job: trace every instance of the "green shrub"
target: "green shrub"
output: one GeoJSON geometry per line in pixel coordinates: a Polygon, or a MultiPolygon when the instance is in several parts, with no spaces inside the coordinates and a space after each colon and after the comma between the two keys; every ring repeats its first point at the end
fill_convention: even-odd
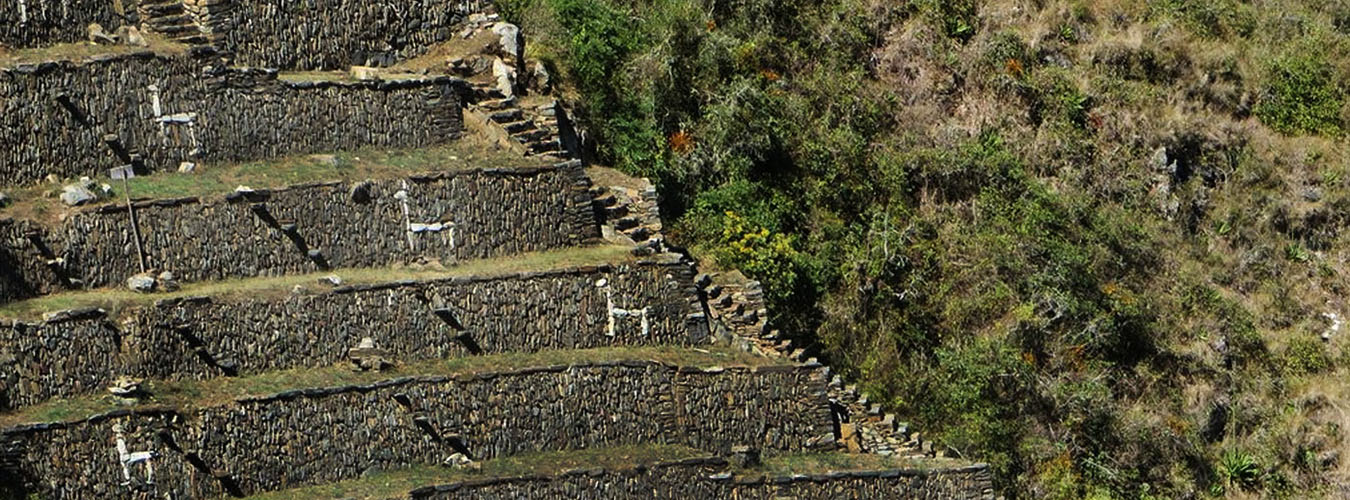
{"type": "Polygon", "coordinates": [[[1217,473],[1222,481],[1217,492],[1221,494],[1226,491],[1233,490],[1253,490],[1260,486],[1261,480],[1261,468],[1254,456],[1246,452],[1235,449],[1228,449],[1221,456],[1217,473]]]}
{"type": "Polygon", "coordinates": [[[734,212],[727,211],[722,219],[722,231],[712,251],[720,265],[741,270],[748,275],[764,282],[766,291],[770,299],[784,299],[791,291],[797,282],[797,253],[789,236],[754,224],[734,212]]]}
{"type": "Polygon", "coordinates": [[[1285,350],[1283,358],[1285,368],[1290,374],[1301,375],[1324,372],[1332,366],[1332,359],[1325,346],[1321,341],[1310,338],[1296,338],[1289,343],[1285,350]]]}
{"type": "Polygon", "coordinates": [[[1256,114],[1262,122],[1274,129],[1287,134],[1314,134],[1335,135],[1340,133],[1343,126],[1341,116],[1344,94],[1336,73],[1330,64],[1314,50],[1282,56],[1267,67],[1267,83],[1265,91],[1255,109],[1256,114]]]}
{"type": "Polygon", "coordinates": [[[1174,17],[1183,22],[1188,29],[1201,36],[1211,38],[1247,37],[1253,33],[1257,26],[1256,11],[1249,5],[1239,0],[1207,0],[1203,1],[1183,0],[1155,0],[1149,3],[1155,13],[1174,17]]]}
{"type": "Polygon", "coordinates": [[[962,42],[968,41],[975,35],[978,21],[978,6],[976,0],[911,0],[910,3],[912,7],[923,13],[943,30],[946,35],[962,42]]]}

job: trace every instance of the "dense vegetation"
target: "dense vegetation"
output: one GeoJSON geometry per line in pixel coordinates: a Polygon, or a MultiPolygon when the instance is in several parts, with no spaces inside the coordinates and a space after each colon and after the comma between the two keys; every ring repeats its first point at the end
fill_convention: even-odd
{"type": "Polygon", "coordinates": [[[1350,3],[1343,0],[1106,0],[908,0],[509,0],[500,7],[531,36],[530,54],[549,62],[575,98],[601,161],[657,180],[676,240],[766,282],[776,325],[817,349],[954,452],[991,463],[1010,498],[1342,497],[1350,487],[1342,426],[1350,395],[1343,383],[1350,365],[1341,329],[1350,244],[1341,234],[1350,205],[1345,142],[1350,3]]]}

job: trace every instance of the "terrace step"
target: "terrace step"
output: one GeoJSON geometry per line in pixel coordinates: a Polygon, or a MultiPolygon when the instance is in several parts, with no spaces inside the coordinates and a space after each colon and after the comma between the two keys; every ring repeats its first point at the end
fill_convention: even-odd
{"type": "Polygon", "coordinates": [[[531,129],[513,133],[512,137],[523,143],[529,143],[541,141],[545,141],[553,135],[550,131],[541,129],[531,129]]]}
{"type": "Polygon", "coordinates": [[[963,485],[946,491],[942,498],[994,499],[988,466],[971,466],[955,461],[914,469],[914,463],[899,457],[883,459],[834,452],[796,453],[781,457],[752,458],[756,449],[723,456],[680,447],[661,446],[603,448],[523,455],[507,460],[490,460],[449,467],[416,467],[386,471],[374,477],[282,491],[284,498],[344,498],[360,496],[421,499],[500,497],[505,487],[518,498],[568,498],[580,492],[608,492],[607,498],[640,498],[627,493],[638,490],[643,499],[721,498],[779,498],[790,490],[795,498],[870,498],[885,491],[900,499],[924,497],[912,484],[920,475],[925,479],[919,483],[947,483],[963,485]]]}
{"type": "Polygon", "coordinates": [[[516,99],[512,96],[507,98],[497,99],[491,99],[477,103],[476,106],[482,109],[491,110],[502,110],[516,107],[517,103],[516,99]]]}
{"type": "Polygon", "coordinates": [[[533,121],[528,119],[519,121],[502,124],[502,126],[508,133],[513,135],[513,137],[517,134],[537,130],[533,121]]]}
{"type": "Polygon", "coordinates": [[[69,457],[96,456],[109,450],[105,439],[72,439],[68,436],[107,435],[125,441],[121,448],[163,459],[155,464],[154,491],[184,498],[216,497],[224,493],[250,494],[362,478],[366,467],[351,467],[345,458],[378,449],[386,467],[438,466],[452,450],[473,461],[541,452],[569,452],[614,446],[637,446],[656,442],[726,453],[743,442],[758,442],[769,455],[830,446],[830,411],[819,395],[818,368],[779,363],[730,350],[641,349],[600,351],[553,351],[531,356],[480,357],[456,366],[439,361],[401,367],[398,373],[357,372],[338,367],[315,370],[278,372],[242,379],[185,383],[153,382],[155,403],[120,404],[100,398],[61,401],[26,412],[0,415],[0,437],[7,448],[27,451],[8,470],[30,474],[41,471],[43,481],[32,486],[40,497],[78,485],[110,491],[122,482],[122,474],[81,475],[88,465],[69,457]],[[203,481],[202,473],[215,474],[213,464],[227,464],[235,492],[226,492],[222,480],[203,481]],[[738,413],[738,399],[750,397],[765,411],[727,421],[719,417],[738,413]],[[191,442],[202,460],[189,465],[179,444],[191,442]],[[338,439],[326,432],[316,432],[316,425],[339,429],[360,439],[338,439]],[[724,387],[775,387],[774,391],[728,393],[724,387]],[[478,416],[475,424],[454,416],[471,412],[478,416]],[[425,447],[433,444],[445,453],[428,453],[425,447]],[[322,423],[314,422],[316,412],[325,416],[322,423]],[[678,411],[692,418],[674,418],[678,411]]]}
{"type": "Polygon", "coordinates": [[[489,119],[499,124],[504,124],[523,120],[523,111],[517,108],[512,108],[494,112],[488,115],[489,119]]]}
{"type": "Polygon", "coordinates": [[[525,353],[568,348],[662,346],[692,346],[707,339],[706,324],[688,321],[688,315],[701,312],[685,290],[693,273],[687,265],[632,260],[626,247],[614,246],[548,252],[542,255],[463,262],[463,267],[504,270],[466,274],[454,268],[444,273],[390,274],[398,271],[345,269],[323,274],[285,278],[253,278],[236,282],[195,285],[215,292],[205,296],[198,292],[137,296],[108,302],[106,291],[94,291],[16,303],[17,310],[45,311],[41,319],[0,320],[0,344],[18,347],[8,363],[18,369],[17,386],[6,391],[6,402],[0,408],[36,405],[47,399],[101,392],[120,375],[153,371],[174,379],[205,379],[222,376],[246,376],[272,370],[336,365],[350,361],[347,349],[367,338],[378,339],[383,358],[403,363],[504,353],[525,353]],[[609,309],[567,307],[572,304],[604,299],[609,294],[623,296],[624,316],[615,317],[609,309]],[[153,359],[116,354],[118,338],[136,338],[156,355],[153,359]],[[38,380],[26,375],[63,362],[58,353],[87,360],[38,380]],[[418,300],[419,296],[461,296],[453,306],[418,300]],[[268,345],[268,356],[253,356],[243,345],[268,345]],[[289,319],[283,321],[254,321],[260,310],[289,319]],[[324,327],[355,317],[363,320],[339,329],[324,327]],[[286,332],[297,330],[312,331],[303,341],[286,332]],[[543,286],[557,291],[544,298],[533,292],[543,286]],[[650,309],[637,317],[626,316],[639,306],[650,309]],[[611,283],[602,290],[593,285],[601,280],[611,283]],[[54,304],[62,310],[47,309],[45,304],[54,304]]]}

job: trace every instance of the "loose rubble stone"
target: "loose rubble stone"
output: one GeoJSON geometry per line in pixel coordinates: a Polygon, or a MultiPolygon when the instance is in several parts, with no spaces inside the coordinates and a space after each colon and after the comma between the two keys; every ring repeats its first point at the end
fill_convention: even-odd
{"type": "Polygon", "coordinates": [[[107,33],[103,27],[97,23],[92,23],[87,26],[88,36],[88,41],[92,43],[99,44],[112,45],[117,43],[117,40],[107,33]]]}
{"type": "Polygon", "coordinates": [[[738,445],[731,448],[728,460],[731,464],[739,468],[748,468],[760,465],[760,461],[759,450],[749,446],[743,445],[738,445]]]}
{"type": "Polygon", "coordinates": [[[156,285],[156,280],[154,275],[150,273],[143,273],[134,275],[127,279],[126,283],[128,288],[136,292],[143,293],[149,293],[155,291],[156,285]]]}
{"type": "Polygon", "coordinates": [[[382,371],[393,366],[386,358],[387,351],[377,348],[372,338],[366,337],[361,340],[360,344],[356,347],[349,349],[348,356],[354,369],[358,371],[382,371]]]}
{"type": "Polygon", "coordinates": [[[511,97],[515,95],[515,86],[516,74],[514,69],[503,62],[499,57],[492,61],[492,69],[496,84],[496,88],[504,97],[511,97]]]}
{"type": "Polygon", "coordinates": [[[169,271],[165,271],[158,274],[155,285],[160,291],[169,292],[178,291],[180,287],[175,274],[169,271]]]}
{"type": "Polygon", "coordinates": [[[68,206],[77,206],[95,201],[99,198],[92,190],[82,185],[75,184],[64,186],[60,196],[61,201],[68,206]]]}

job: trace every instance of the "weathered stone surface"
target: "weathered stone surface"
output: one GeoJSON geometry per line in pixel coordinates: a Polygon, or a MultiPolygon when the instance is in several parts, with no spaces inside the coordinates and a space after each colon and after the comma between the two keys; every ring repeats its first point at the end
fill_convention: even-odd
{"type": "Polygon", "coordinates": [[[523,46],[523,40],[520,29],[514,24],[503,22],[499,22],[491,26],[491,31],[499,37],[499,49],[502,56],[507,58],[507,63],[516,64],[524,58],[523,46]]]}
{"type": "Polygon", "coordinates": [[[419,488],[409,493],[412,499],[476,499],[523,498],[547,500],[634,499],[669,499],[673,500],[725,498],[730,499],[908,499],[991,500],[995,498],[990,470],[984,465],[923,470],[896,469],[881,471],[841,472],[822,476],[747,477],[724,472],[725,464],[711,458],[702,460],[654,464],[635,470],[592,470],[584,474],[566,473],[550,476],[488,478],[419,488]]]}
{"type": "Polygon", "coordinates": [[[155,291],[156,287],[156,279],[153,273],[138,273],[128,278],[126,283],[127,287],[133,291],[140,293],[149,293],[155,291]]]}
{"type": "Polygon", "coordinates": [[[116,30],[122,21],[114,7],[114,2],[107,0],[64,0],[60,2],[32,0],[0,0],[0,45],[19,48],[40,47],[85,40],[89,34],[89,25],[94,22],[105,28],[116,30]]]}
{"type": "Polygon", "coordinates": [[[237,63],[242,65],[294,69],[338,69],[353,65],[384,66],[422,54],[433,45],[451,39],[457,28],[469,14],[487,9],[491,2],[476,0],[448,2],[429,0],[409,0],[398,2],[369,2],[365,0],[316,0],[300,4],[279,4],[265,0],[235,0],[219,19],[206,23],[208,30],[218,34],[217,44],[220,48],[237,54],[237,63]],[[323,15],[305,15],[308,11],[323,15]]]}
{"type": "Polygon", "coordinates": [[[169,271],[164,271],[155,276],[156,285],[160,291],[171,292],[179,290],[180,286],[174,273],[169,271]]]}
{"type": "MultiPolygon", "coordinates": [[[[173,269],[181,282],[311,272],[322,269],[306,252],[317,249],[330,267],[371,267],[428,259],[451,262],[575,246],[598,236],[596,219],[588,204],[576,203],[573,196],[586,190],[586,176],[580,165],[565,164],[555,167],[509,170],[484,169],[370,183],[371,200],[365,203],[352,202],[347,185],[331,183],[267,191],[236,192],[224,201],[204,202],[195,198],[137,203],[136,214],[149,268],[173,269]],[[412,236],[413,247],[409,248],[408,222],[453,224],[453,231],[423,232],[412,236]],[[395,191],[407,191],[411,222],[403,214],[403,202],[392,196],[395,191]],[[294,221],[297,230],[289,234],[273,221],[294,221]],[[265,200],[257,209],[247,201],[265,200]]],[[[68,217],[57,232],[32,223],[0,220],[0,263],[14,262],[15,268],[0,267],[0,303],[71,287],[63,274],[84,287],[114,286],[140,270],[125,205],[104,205],[68,217]],[[43,241],[49,256],[33,244],[31,234],[43,241]],[[60,257],[56,272],[41,263],[60,257]]]]}
{"type": "Polygon", "coordinates": [[[96,201],[98,198],[94,191],[83,185],[79,184],[71,184],[63,187],[60,197],[61,201],[68,206],[77,206],[96,201]]]}
{"type": "Polygon", "coordinates": [[[145,51],[94,58],[81,62],[44,63],[28,70],[23,67],[0,69],[0,139],[0,186],[34,184],[52,173],[62,177],[95,176],[127,161],[95,129],[109,130],[124,154],[136,153],[149,171],[172,171],[185,162],[233,162],[365,147],[423,147],[451,142],[461,134],[460,94],[467,91],[467,83],[447,77],[375,82],[281,81],[274,70],[228,69],[208,50],[174,57],[145,51]],[[75,111],[52,100],[60,92],[75,111]]]}
{"type": "Polygon", "coordinates": [[[98,391],[120,374],[157,379],[205,379],[232,373],[244,375],[288,368],[329,366],[344,361],[347,348],[370,336],[394,361],[409,362],[484,354],[617,346],[696,345],[707,342],[707,324],[701,317],[690,318],[702,308],[687,301],[692,268],[678,265],[645,265],[563,270],[485,278],[469,277],[432,281],[341,287],[320,293],[287,297],[187,298],[160,300],[155,305],[125,309],[114,321],[95,310],[61,312],[42,323],[0,321],[0,352],[9,352],[0,369],[0,410],[98,391]],[[617,321],[613,336],[609,335],[606,292],[593,284],[605,278],[619,308],[649,307],[647,332],[636,319],[617,321]],[[214,365],[200,357],[196,347],[211,355],[214,365]]]}
{"type": "Polygon", "coordinates": [[[363,471],[420,464],[437,465],[459,450],[447,442],[453,437],[475,461],[535,452],[640,444],[682,444],[722,452],[739,443],[754,443],[770,455],[803,448],[832,427],[819,369],[799,368],[780,373],[733,367],[718,374],[685,374],[686,370],[645,361],[625,366],[576,366],[553,370],[521,370],[455,378],[396,379],[371,385],[292,391],[265,397],[241,399],[228,406],[202,408],[175,418],[152,410],[124,411],[80,421],[0,430],[0,444],[10,457],[6,471],[25,483],[24,490],[46,498],[125,497],[111,426],[121,425],[131,448],[159,453],[151,498],[210,498],[225,494],[215,476],[190,467],[183,453],[193,453],[207,466],[234,479],[245,494],[359,477],[363,471]],[[698,385],[723,388],[717,397],[682,399],[681,387],[692,377],[698,385]],[[755,395],[749,406],[738,391],[759,385],[777,388],[755,395]],[[694,437],[713,427],[719,429],[714,441],[694,437]],[[409,402],[416,411],[409,411],[399,399],[409,402]]]}

